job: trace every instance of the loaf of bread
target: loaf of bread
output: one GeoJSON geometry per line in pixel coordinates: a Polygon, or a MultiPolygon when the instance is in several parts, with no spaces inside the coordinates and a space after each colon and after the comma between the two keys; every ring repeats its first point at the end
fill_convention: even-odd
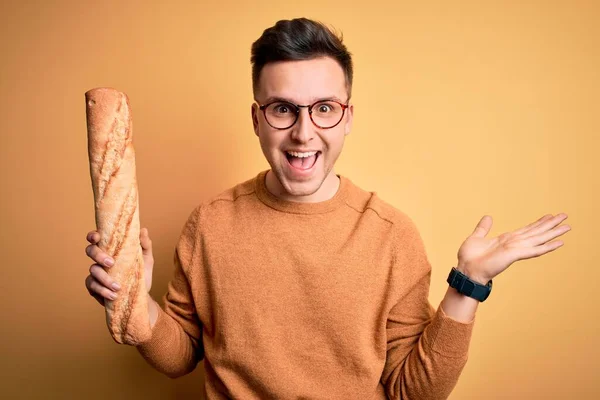
{"type": "Polygon", "coordinates": [[[106,320],[110,333],[115,341],[120,344],[136,345],[150,338],[151,332],[148,314],[147,293],[144,277],[144,264],[140,240],[139,206],[134,151],[132,140],[132,120],[128,97],[123,93],[111,88],[96,88],[85,93],[87,121],[89,163],[95,204],[95,214],[97,229],[101,237],[98,246],[115,260],[115,265],[105,270],[122,286],[115,301],[105,300],[106,320]]]}

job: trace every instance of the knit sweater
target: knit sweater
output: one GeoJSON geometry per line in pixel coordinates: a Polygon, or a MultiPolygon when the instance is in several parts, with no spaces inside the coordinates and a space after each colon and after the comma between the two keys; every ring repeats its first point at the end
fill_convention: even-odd
{"type": "Polygon", "coordinates": [[[404,213],[383,201],[374,193],[362,190],[345,177],[340,175],[340,187],[333,198],[319,203],[302,203],[281,200],[270,193],[265,186],[266,171],[197,206],[185,224],[175,251],[175,271],[149,340],[136,347],[142,355],[156,369],[173,378],[189,373],[204,360],[206,399],[446,399],[453,389],[465,364],[474,321],[462,323],[447,316],[440,307],[436,311],[428,301],[431,269],[422,240],[414,222],[404,213]]]}

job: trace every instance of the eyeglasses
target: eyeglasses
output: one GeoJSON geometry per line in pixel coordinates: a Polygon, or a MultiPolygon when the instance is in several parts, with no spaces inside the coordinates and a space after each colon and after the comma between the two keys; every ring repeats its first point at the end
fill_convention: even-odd
{"type": "Polygon", "coordinates": [[[316,127],[323,129],[329,129],[338,125],[341,121],[349,105],[333,100],[320,100],[310,105],[299,105],[285,101],[276,101],[263,105],[259,105],[260,110],[262,110],[267,123],[273,128],[281,130],[287,129],[293,126],[298,119],[300,108],[308,108],[309,115],[312,122],[316,127]]]}

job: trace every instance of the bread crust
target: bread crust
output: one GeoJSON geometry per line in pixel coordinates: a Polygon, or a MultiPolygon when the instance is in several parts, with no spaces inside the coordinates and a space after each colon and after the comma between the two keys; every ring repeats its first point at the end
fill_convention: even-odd
{"type": "Polygon", "coordinates": [[[89,163],[94,197],[96,226],[101,238],[98,246],[115,260],[114,266],[105,269],[109,275],[122,286],[115,301],[105,300],[106,320],[110,334],[117,343],[122,344],[136,345],[149,339],[151,335],[144,275],[144,262],[139,238],[140,232],[138,191],[136,178],[135,155],[132,139],[132,117],[127,95],[112,88],[95,88],[85,93],[87,122],[89,163]]]}

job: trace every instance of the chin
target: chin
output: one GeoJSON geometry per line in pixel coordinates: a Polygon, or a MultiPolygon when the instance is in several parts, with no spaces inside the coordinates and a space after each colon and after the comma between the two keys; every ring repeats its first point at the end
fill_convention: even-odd
{"type": "Polygon", "coordinates": [[[289,196],[298,197],[310,196],[316,194],[322,186],[327,175],[322,169],[323,165],[318,165],[318,169],[314,171],[310,176],[300,177],[295,177],[289,176],[289,166],[286,159],[282,160],[283,165],[279,165],[275,168],[271,166],[272,171],[278,182],[282,191],[289,196]]]}
{"type": "Polygon", "coordinates": [[[283,190],[289,195],[297,197],[304,196],[309,196],[315,194],[321,187],[324,181],[324,176],[320,173],[316,174],[308,178],[301,180],[290,179],[281,169],[273,169],[275,175],[283,190]]]}
{"type": "Polygon", "coordinates": [[[324,179],[316,179],[316,177],[309,181],[301,182],[287,181],[287,180],[282,183],[283,188],[287,194],[296,197],[309,196],[315,194],[321,187],[323,183],[324,179]]]}

